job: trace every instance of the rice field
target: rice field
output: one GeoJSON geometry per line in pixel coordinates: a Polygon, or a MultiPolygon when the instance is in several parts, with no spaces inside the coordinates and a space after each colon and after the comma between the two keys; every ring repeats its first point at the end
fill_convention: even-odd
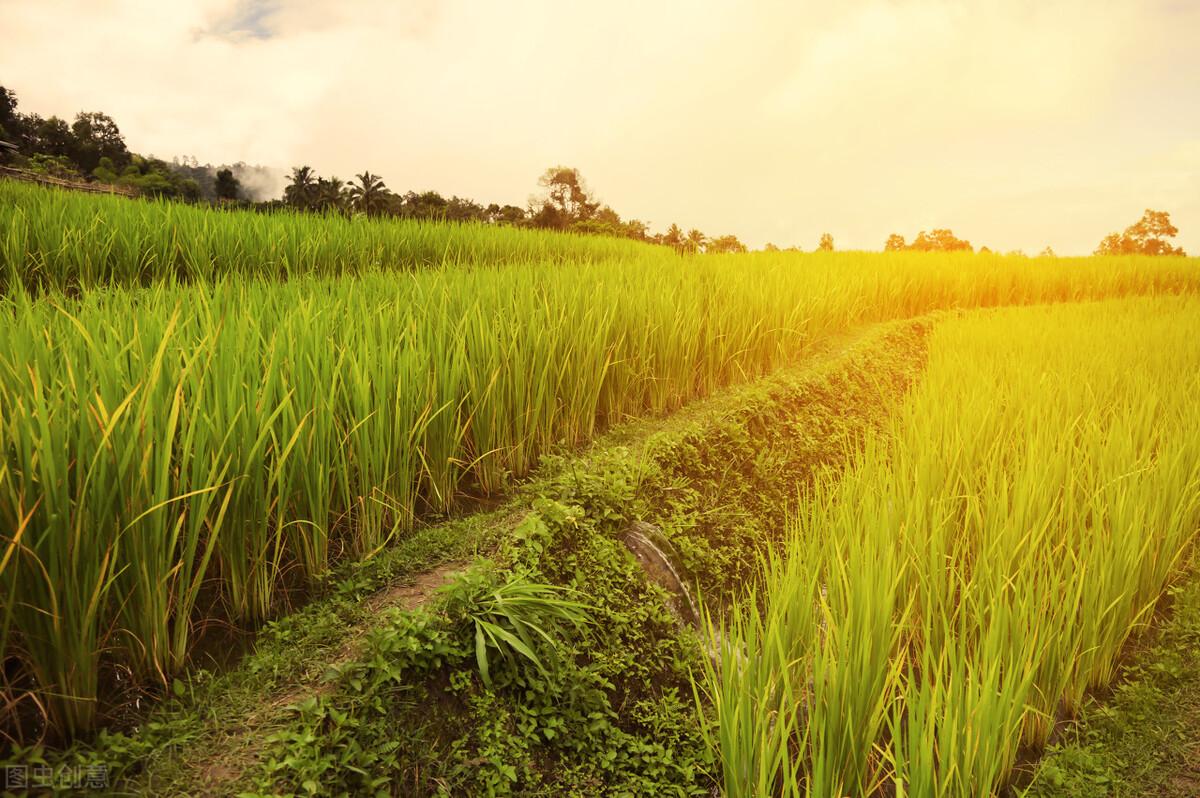
{"type": "Polygon", "coordinates": [[[703,685],[712,701],[711,742],[721,761],[728,796],[815,795],[979,796],[995,794],[1011,781],[1020,750],[1041,751],[1057,719],[1074,713],[1087,690],[1111,683],[1118,650],[1153,610],[1200,531],[1200,305],[1195,297],[1160,298],[1001,311],[943,322],[934,332],[927,374],[886,432],[872,439],[844,476],[831,476],[801,502],[786,546],[767,559],[765,587],[748,597],[723,636],[703,685]]]}
{"type": "Polygon", "coordinates": [[[552,449],[579,445],[616,420],[669,412],[720,387],[745,381],[802,357],[812,343],[866,323],[950,309],[1198,291],[1200,272],[1191,259],[1051,259],[851,253],[680,258],[670,251],[628,242],[505,229],[213,211],[115,198],[82,197],[0,182],[0,286],[0,589],[0,642],[9,672],[58,733],[68,738],[95,729],[107,681],[117,671],[135,683],[167,684],[188,665],[197,626],[214,621],[253,627],[287,607],[288,594],[320,580],[338,563],[369,558],[424,519],[440,517],[473,497],[501,494],[552,449]]]}
{"type": "Polygon", "coordinates": [[[306,214],[285,210],[268,213],[195,207],[165,200],[128,201],[123,198],[56,190],[0,179],[0,293],[76,292],[110,285],[132,286],[191,282],[233,276],[284,279],[307,275],[324,276],[350,275],[379,270],[408,270],[434,265],[493,265],[518,262],[543,264],[645,256],[652,245],[624,239],[579,236],[516,227],[306,214]]]}

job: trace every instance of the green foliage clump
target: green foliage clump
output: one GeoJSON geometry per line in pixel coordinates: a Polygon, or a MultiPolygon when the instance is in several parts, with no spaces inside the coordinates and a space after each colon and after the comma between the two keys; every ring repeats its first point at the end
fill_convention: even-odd
{"type": "Polygon", "coordinates": [[[501,551],[502,556],[555,549],[554,568],[503,577],[492,568],[474,568],[447,589],[435,613],[396,613],[369,635],[362,656],[330,672],[331,692],[296,706],[294,720],[272,737],[269,754],[257,779],[262,790],[304,790],[312,794],[371,794],[387,783],[411,785],[412,794],[546,794],[567,790],[590,792],[602,785],[628,784],[635,795],[662,790],[700,794],[706,758],[686,695],[688,653],[660,602],[651,601],[635,565],[576,510],[545,501],[501,551]],[[586,594],[588,606],[566,597],[586,594]]]}

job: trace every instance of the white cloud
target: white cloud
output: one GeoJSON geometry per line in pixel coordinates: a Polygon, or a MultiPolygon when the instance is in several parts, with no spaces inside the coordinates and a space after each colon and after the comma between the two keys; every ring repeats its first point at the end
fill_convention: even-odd
{"type": "Polygon", "coordinates": [[[811,245],[825,229],[843,246],[878,247],[887,234],[943,224],[992,247],[1086,252],[1104,233],[1131,223],[1143,207],[1158,203],[1175,214],[1187,249],[1200,251],[1200,229],[1189,230],[1185,212],[1196,216],[1196,140],[1200,111],[1194,80],[1200,60],[1188,39],[1200,24],[1200,8],[1152,2],[881,0],[826,4],[780,0],[581,4],[534,0],[487,4],[468,0],[307,0],[91,0],[0,1],[0,81],[17,91],[26,109],[68,116],[80,109],[108,111],[117,119],[133,148],[165,157],[188,154],[213,162],[244,160],[286,168],[303,162],[346,177],[365,168],[383,174],[394,189],[431,188],[490,201],[523,202],[544,167],[559,161],[579,166],[604,199],[626,215],[741,235],[750,242],[811,245]]]}

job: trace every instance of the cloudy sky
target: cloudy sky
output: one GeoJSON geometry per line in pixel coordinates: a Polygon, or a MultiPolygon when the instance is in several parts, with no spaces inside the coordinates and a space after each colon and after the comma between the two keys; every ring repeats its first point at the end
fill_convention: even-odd
{"type": "Polygon", "coordinates": [[[1085,254],[1108,232],[1130,225],[1148,207],[1170,211],[1188,252],[1200,253],[1200,0],[697,0],[690,2],[527,0],[0,0],[0,83],[18,92],[23,110],[70,117],[78,110],[103,110],[116,118],[132,149],[165,157],[188,154],[213,163],[243,160],[285,169],[303,163],[346,178],[366,168],[383,175],[392,190],[433,189],[483,200],[524,204],[547,165],[577,165],[598,195],[626,217],[741,236],[747,243],[814,246],[821,232],[831,232],[840,248],[880,248],[888,233],[948,226],[978,246],[1085,254]]]}

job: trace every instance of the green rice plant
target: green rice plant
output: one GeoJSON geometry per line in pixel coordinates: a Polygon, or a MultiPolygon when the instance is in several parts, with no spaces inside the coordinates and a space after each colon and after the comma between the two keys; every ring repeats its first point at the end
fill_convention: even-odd
{"type": "Polygon", "coordinates": [[[918,661],[908,662],[900,693],[904,700],[895,702],[889,727],[892,782],[897,795],[926,796],[979,796],[981,786],[1001,783],[1016,756],[1037,654],[1028,629],[1016,623],[1017,615],[1002,614],[968,649],[963,638],[946,629],[947,646],[921,648],[918,661]]]}
{"type": "MultiPolygon", "coordinates": [[[[468,497],[493,496],[529,473],[549,450],[580,444],[617,420],[671,411],[690,400],[796,361],[813,347],[861,324],[936,310],[1144,294],[1183,294],[1200,290],[1200,270],[1191,259],[1048,259],[844,253],[818,258],[780,254],[682,258],[659,248],[519,231],[221,212],[10,187],[0,180],[0,217],[19,221],[0,234],[4,274],[21,276],[0,302],[0,552],[10,552],[0,575],[4,645],[47,694],[52,725],[70,734],[95,724],[101,662],[129,669],[139,679],[167,680],[186,666],[194,630],[214,619],[254,625],[286,608],[285,586],[318,579],[341,560],[370,557],[424,518],[455,510],[468,497]]],[[[987,509],[1026,495],[1032,518],[1047,501],[1082,508],[1123,529],[1181,524],[1183,518],[1140,509],[1123,491],[1145,489],[1171,461],[1180,481],[1190,474],[1156,424],[1166,404],[1127,417],[1127,436],[1156,435],[1157,446],[1027,453],[1055,474],[1085,474],[1034,499],[1035,478],[1010,497],[1000,471],[982,476],[966,465],[1008,455],[1002,442],[1020,433],[986,390],[962,399],[988,438],[965,428],[941,432],[946,461],[923,460],[911,486],[893,488],[911,529],[938,518],[942,537],[902,536],[895,602],[921,618],[955,611],[958,572],[938,559],[995,557],[1014,573],[1066,546],[1072,568],[1091,568],[1093,559],[1116,556],[1136,565],[1105,589],[1128,591],[1117,604],[1103,591],[1078,598],[1096,602],[1096,625],[1082,627],[1073,653],[1045,663],[1032,700],[1048,718],[1061,688],[1106,678],[1107,651],[1128,635],[1129,619],[1152,604],[1175,561],[1158,548],[1133,546],[1126,531],[1102,546],[1046,538],[1018,545],[1035,528],[1018,526],[982,545],[987,509]],[[1129,459],[1152,469],[1115,482],[1076,465],[1129,459]],[[941,483],[956,485],[962,501],[925,502],[941,483]]],[[[849,739],[845,730],[821,737],[833,781],[861,778],[860,764],[881,772],[882,754],[849,739]]],[[[1078,440],[1094,440],[1089,406],[1125,407],[1111,378],[1054,416],[1061,430],[1080,422],[1078,440]]],[[[889,702],[831,691],[833,704],[852,707],[867,734],[891,716],[889,702]]],[[[909,647],[944,634],[940,625],[914,625],[892,646],[909,647]]],[[[843,645],[820,661],[838,669],[850,650],[843,645]]],[[[881,636],[868,661],[876,667],[887,649],[881,636]]],[[[848,607],[860,599],[844,591],[829,594],[848,607]]],[[[1025,723],[1031,740],[1044,733],[1029,714],[1025,723]]],[[[895,683],[907,671],[895,667],[880,678],[895,683]]]]}
{"type": "Polygon", "coordinates": [[[164,200],[130,200],[118,197],[87,195],[0,179],[0,294],[23,290],[34,292],[88,289],[113,284],[126,286],[201,281],[235,275],[273,279],[362,273],[382,269],[407,270],[426,266],[625,259],[641,257],[657,247],[628,239],[582,236],[516,227],[313,215],[282,210],[268,213],[195,207],[164,200]]]}
{"type": "Polygon", "coordinates": [[[805,788],[809,795],[872,794],[883,782],[879,749],[876,745],[896,696],[900,672],[898,649],[903,626],[894,621],[907,613],[900,590],[902,562],[894,549],[880,549],[873,544],[878,533],[868,527],[857,537],[840,538],[797,534],[822,546],[819,557],[801,555],[802,559],[815,559],[822,564],[821,634],[811,653],[813,686],[808,707],[808,758],[805,788]]]}
{"type": "Polygon", "coordinates": [[[87,410],[94,420],[77,446],[72,446],[70,423],[59,415],[38,374],[28,373],[25,396],[4,406],[9,443],[27,466],[19,478],[11,469],[4,469],[5,527],[16,531],[5,540],[12,555],[7,558],[4,595],[10,600],[4,610],[6,628],[20,631],[15,646],[42,691],[42,702],[67,734],[89,729],[95,720],[99,673],[98,654],[112,631],[107,598],[121,570],[117,564],[118,540],[122,524],[119,502],[120,483],[112,471],[129,462],[136,451],[127,441],[134,395],[114,396],[107,403],[100,393],[87,399],[87,410]],[[38,485],[36,496],[30,489],[27,480],[38,485]]]}
{"type": "Polygon", "coordinates": [[[724,629],[719,661],[700,683],[715,707],[708,735],[722,762],[728,794],[868,795],[886,786],[898,795],[973,796],[997,794],[1008,781],[1021,746],[1044,747],[1057,719],[1079,707],[1085,690],[1109,684],[1121,646],[1147,619],[1200,530],[1200,341],[1194,334],[1200,299],[1174,297],[997,312],[949,321],[935,332],[927,376],[888,430],[873,438],[840,479],[831,477],[801,504],[787,546],[773,555],[762,589],[724,629]],[[741,653],[787,632],[789,611],[812,613],[813,574],[820,574],[822,626],[787,658],[765,658],[766,674],[749,670],[741,653]],[[791,761],[779,765],[784,744],[760,731],[778,721],[773,694],[798,695],[805,722],[789,730],[791,761]],[[771,777],[753,782],[743,774],[765,772],[771,777]]]}
{"type": "Polygon", "coordinates": [[[702,733],[722,763],[723,788],[727,796],[802,795],[806,762],[795,753],[810,749],[808,707],[812,701],[813,685],[812,651],[823,632],[823,617],[821,575],[810,559],[781,557],[778,550],[768,550],[763,568],[767,583],[786,591],[764,604],[753,589],[744,597],[740,610],[731,616],[726,625],[705,610],[704,617],[710,656],[704,661],[703,680],[694,680],[697,702],[711,713],[713,723],[702,725],[702,733]]]}
{"type": "MultiPolygon", "coordinates": [[[[330,569],[332,528],[345,515],[348,504],[340,487],[339,474],[348,473],[338,425],[338,399],[347,393],[343,383],[348,353],[344,346],[324,351],[307,346],[307,338],[288,336],[279,343],[284,347],[283,362],[295,365],[285,376],[284,389],[292,398],[279,418],[281,429],[290,430],[296,435],[295,450],[278,473],[280,483],[274,524],[286,534],[286,547],[308,580],[323,577],[330,569]],[[310,467],[314,463],[327,464],[320,468],[310,467]]],[[[302,317],[302,323],[316,340],[332,340],[338,321],[329,307],[313,296],[299,301],[295,309],[302,317]]]]}

